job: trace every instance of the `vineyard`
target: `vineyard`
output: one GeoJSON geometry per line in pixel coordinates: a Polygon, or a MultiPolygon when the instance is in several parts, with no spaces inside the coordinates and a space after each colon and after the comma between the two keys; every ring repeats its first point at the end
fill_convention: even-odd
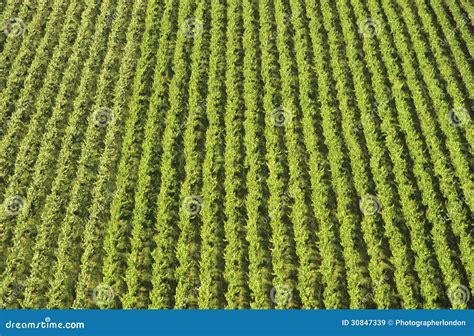
{"type": "Polygon", "coordinates": [[[3,0],[0,4],[0,308],[180,308],[279,309],[390,308],[474,308],[474,125],[471,119],[474,103],[474,4],[468,0],[3,0]]]}

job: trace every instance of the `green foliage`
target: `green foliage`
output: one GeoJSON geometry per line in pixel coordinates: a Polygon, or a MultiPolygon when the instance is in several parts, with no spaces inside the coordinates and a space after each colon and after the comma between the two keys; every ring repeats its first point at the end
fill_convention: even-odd
{"type": "Polygon", "coordinates": [[[338,0],[38,0],[7,0],[0,3],[0,308],[200,308],[255,309],[414,308],[474,308],[459,295],[474,289],[473,234],[472,226],[474,206],[472,100],[474,92],[472,13],[474,6],[470,1],[338,0]]]}

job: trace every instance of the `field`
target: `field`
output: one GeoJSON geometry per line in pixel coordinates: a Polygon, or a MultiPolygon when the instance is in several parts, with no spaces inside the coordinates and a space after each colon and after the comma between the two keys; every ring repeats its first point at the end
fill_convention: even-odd
{"type": "Polygon", "coordinates": [[[474,99],[474,4],[468,0],[5,0],[0,3],[0,308],[226,308],[234,309],[349,308],[474,308],[470,293],[474,286],[474,156],[474,127],[471,119],[474,99]]]}

